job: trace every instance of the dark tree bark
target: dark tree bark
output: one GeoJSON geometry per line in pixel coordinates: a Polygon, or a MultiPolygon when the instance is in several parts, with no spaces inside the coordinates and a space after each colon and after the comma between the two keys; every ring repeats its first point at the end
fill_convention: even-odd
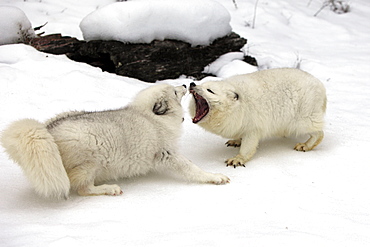
{"type": "MultiPolygon", "coordinates": [[[[85,62],[91,65],[99,67],[106,71],[121,75],[135,78],[149,82],[154,82],[158,80],[171,79],[175,79],[182,75],[189,76],[200,79],[206,76],[203,72],[204,67],[214,61],[223,54],[240,51],[247,42],[247,40],[234,33],[218,39],[208,46],[199,46],[193,47],[189,44],[181,41],[172,40],[154,41],[149,44],[127,44],[117,41],[93,41],[87,42],[68,37],[63,37],[60,35],[51,35],[40,37],[30,41],[30,44],[40,51],[56,54],[66,54],[70,59],[81,62],[85,62]]],[[[246,56],[245,61],[250,64],[257,65],[256,59],[246,56]]]]}
{"type": "Polygon", "coordinates": [[[78,40],[78,39],[66,36],[62,36],[61,34],[50,34],[52,35],[40,36],[39,36],[30,40],[29,39],[29,44],[38,50],[43,52],[60,55],[58,54],[64,54],[75,53],[80,47],[85,42],[83,41],[78,40]]]}

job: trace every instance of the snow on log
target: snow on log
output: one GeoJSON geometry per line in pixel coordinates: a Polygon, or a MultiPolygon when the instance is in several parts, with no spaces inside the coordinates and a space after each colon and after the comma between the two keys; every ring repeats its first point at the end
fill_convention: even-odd
{"type": "Polygon", "coordinates": [[[210,0],[160,0],[156,1],[150,0],[144,0],[140,1],[135,1],[119,2],[112,4],[106,6],[93,12],[84,18],[80,24],[84,39],[88,41],[95,40],[114,40],[126,43],[150,43],[155,40],[163,41],[167,39],[183,41],[189,43],[193,46],[202,45],[208,45],[218,38],[223,37],[231,33],[231,27],[229,23],[231,18],[229,12],[220,3],[210,0]]]}

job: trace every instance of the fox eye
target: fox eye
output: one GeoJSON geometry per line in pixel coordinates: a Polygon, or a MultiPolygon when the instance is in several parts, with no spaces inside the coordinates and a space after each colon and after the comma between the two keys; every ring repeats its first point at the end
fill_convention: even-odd
{"type": "Polygon", "coordinates": [[[207,91],[213,94],[215,94],[211,89],[207,89],[207,91]]]}

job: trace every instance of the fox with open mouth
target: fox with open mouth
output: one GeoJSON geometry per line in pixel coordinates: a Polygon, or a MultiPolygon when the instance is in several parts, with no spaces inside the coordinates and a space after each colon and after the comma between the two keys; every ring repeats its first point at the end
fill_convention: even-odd
{"type": "Polygon", "coordinates": [[[298,143],[294,149],[298,151],[309,151],[316,147],[323,139],[324,118],[327,100],[324,85],[317,79],[311,75],[299,69],[271,69],[243,75],[239,75],[220,81],[209,81],[199,85],[191,83],[189,90],[193,96],[189,108],[193,123],[197,124],[207,130],[230,140],[226,142],[227,146],[240,147],[240,152],[236,157],[226,160],[227,166],[242,166],[254,156],[260,140],[275,136],[279,137],[309,135],[309,139],[304,143],[298,143]]]}

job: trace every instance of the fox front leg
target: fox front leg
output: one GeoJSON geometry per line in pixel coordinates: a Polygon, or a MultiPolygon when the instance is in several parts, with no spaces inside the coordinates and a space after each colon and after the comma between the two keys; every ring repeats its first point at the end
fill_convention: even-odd
{"type": "Polygon", "coordinates": [[[250,136],[246,137],[242,137],[241,142],[239,154],[234,157],[227,160],[224,162],[229,166],[233,166],[235,169],[237,166],[241,166],[245,167],[245,163],[249,161],[253,156],[256,152],[258,147],[259,142],[259,138],[256,136],[250,136]]]}

